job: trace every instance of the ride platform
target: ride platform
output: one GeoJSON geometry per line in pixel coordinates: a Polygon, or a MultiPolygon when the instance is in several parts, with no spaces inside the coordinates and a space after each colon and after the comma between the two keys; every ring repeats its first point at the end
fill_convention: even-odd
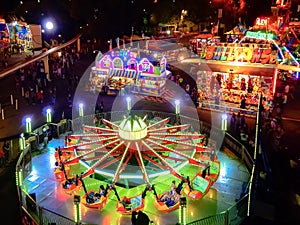
{"type": "MultiPolygon", "coordinates": [[[[223,212],[235,204],[243,191],[243,185],[248,182],[250,175],[240,159],[232,154],[228,155],[224,152],[217,152],[217,156],[220,163],[220,172],[217,179],[212,186],[202,198],[195,200],[187,197],[187,222],[190,222],[223,212]]],[[[55,139],[50,141],[47,148],[42,151],[42,153],[32,158],[32,171],[24,180],[22,187],[23,190],[30,194],[34,193],[36,197],[36,201],[39,206],[55,213],[74,220],[74,212],[73,208],[74,200],[74,196],[68,195],[62,186],[62,182],[56,179],[54,172],[55,168],[55,146],[63,146],[65,139],[55,139]]],[[[116,195],[110,190],[106,204],[99,208],[94,208],[86,207],[82,202],[81,213],[82,222],[89,224],[116,225],[125,225],[130,224],[130,215],[119,213],[116,208],[118,201],[116,195]]],[[[143,210],[155,224],[173,225],[178,222],[178,209],[167,212],[160,211],[155,206],[155,196],[151,190],[145,197],[143,210]]],[[[157,193],[162,193],[169,190],[174,177],[170,174],[155,178],[155,188],[157,193]]],[[[143,192],[145,185],[141,185],[131,188],[116,186],[119,196],[135,196],[139,193],[143,192]]],[[[87,190],[98,190],[99,184],[106,185],[105,181],[101,181],[87,176],[84,180],[87,190]]],[[[196,173],[198,168],[192,165],[183,172],[187,174],[192,171],[196,173]]],[[[78,194],[82,201],[85,194],[82,189],[78,194]]],[[[186,195],[182,189],[182,197],[186,195]]],[[[69,174],[73,176],[76,174],[69,174]]]]}

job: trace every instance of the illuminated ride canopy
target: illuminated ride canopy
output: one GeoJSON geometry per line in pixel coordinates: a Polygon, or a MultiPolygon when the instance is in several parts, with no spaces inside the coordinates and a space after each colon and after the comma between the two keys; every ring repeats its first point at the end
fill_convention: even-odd
{"type": "Polygon", "coordinates": [[[80,161],[89,171],[93,170],[95,173],[110,179],[112,184],[121,184],[128,182],[130,187],[145,184],[149,184],[157,177],[162,175],[171,174],[181,179],[181,175],[179,171],[188,164],[192,164],[204,169],[208,159],[204,160],[195,158],[195,154],[200,151],[205,152],[213,151],[200,144],[205,137],[205,135],[189,132],[190,124],[175,125],[169,124],[169,118],[156,120],[148,120],[146,115],[144,118],[136,116],[130,115],[119,121],[113,122],[103,119],[101,126],[91,126],[83,125],[83,133],[68,136],[69,140],[77,140],[77,144],[69,145],[61,149],[63,151],[74,151],[75,157],[67,161],[66,164],[70,164],[80,161]]]}

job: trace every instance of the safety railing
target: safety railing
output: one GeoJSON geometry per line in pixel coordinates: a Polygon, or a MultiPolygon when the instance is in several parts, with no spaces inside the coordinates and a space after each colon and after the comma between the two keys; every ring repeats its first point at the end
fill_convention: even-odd
{"type": "MultiPolygon", "coordinates": [[[[41,206],[37,205],[35,196],[30,194],[23,190],[20,181],[29,174],[31,161],[31,154],[32,148],[36,146],[27,141],[25,148],[20,155],[16,168],[19,198],[23,215],[27,220],[31,220],[40,225],[57,224],[64,224],[71,225],[76,224],[72,219],[67,218],[41,206]]],[[[247,217],[247,212],[249,205],[249,190],[247,189],[245,193],[241,193],[241,199],[227,210],[216,215],[205,218],[187,224],[190,225],[210,225],[214,224],[219,225],[236,225],[241,224],[243,220],[247,217]]],[[[47,124],[51,132],[55,133],[54,138],[58,138],[64,135],[68,132],[81,132],[83,124],[88,125],[95,125],[95,115],[87,115],[89,116],[80,117],[73,120],[63,120],[56,124],[47,124]]],[[[244,146],[232,136],[226,133],[222,145],[227,147],[244,162],[252,178],[254,161],[244,146]]],[[[224,132],[216,128],[212,128],[210,124],[191,118],[183,116],[179,116],[182,123],[188,123],[197,128],[200,132],[210,134],[211,138],[216,135],[224,135],[224,132]]],[[[179,118],[174,114],[165,112],[139,111],[133,111],[132,113],[136,115],[142,116],[146,115],[151,118],[170,118],[171,122],[179,118]]],[[[111,112],[98,114],[97,117],[115,121],[120,120],[124,117],[124,112],[111,112]]],[[[253,181],[250,180],[249,183],[253,181]]]]}

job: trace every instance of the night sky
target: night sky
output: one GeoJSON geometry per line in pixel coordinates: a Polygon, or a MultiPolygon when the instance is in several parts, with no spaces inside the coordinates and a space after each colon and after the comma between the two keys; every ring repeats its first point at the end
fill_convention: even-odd
{"type": "Polygon", "coordinates": [[[16,0],[1,0],[0,15],[7,19],[9,15],[15,15],[21,18],[22,16],[27,23],[43,24],[46,19],[51,18],[55,20],[57,33],[64,33],[65,36],[69,34],[71,36],[75,33],[82,31],[92,36],[110,36],[115,37],[130,34],[133,26],[136,33],[147,30],[149,27],[151,15],[156,15],[153,23],[164,22],[173,15],[180,15],[180,11],[184,8],[187,9],[193,19],[198,22],[212,20],[217,17],[216,15],[218,8],[224,8],[223,13],[223,21],[229,23],[235,21],[237,22],[239,17],[243,18],[247,25],[251,26],[254,20],[257,16],[269,13],[272,0],[190,0],[174,0],[158,0],[156,4],[153,0],[57,0],[22,0],[23,4],[16,0]]]}

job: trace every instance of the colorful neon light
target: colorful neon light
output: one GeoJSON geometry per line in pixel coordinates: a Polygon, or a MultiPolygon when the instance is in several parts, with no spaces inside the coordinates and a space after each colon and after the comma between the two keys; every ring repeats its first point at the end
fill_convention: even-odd
{"type": "Polygon", "coordinates": [[[123,62],[121,58],[119,57],[115,57],[113,60],[113,65],[115,69],[123,69],[123,62]]]}
{"type": "Polygon", "coordinates": [[[153,74],[154,72],[154,68],[153,64],[146,58],[143,58],[138,65],[138,71],[141,72],[145,73],[149,73],[153,74]]]}
{"type": "Polygon", "coordinates": [[[252,47],[234,46],[230,46],[226,45],[228,46],[208,46],[201,56],[201,58],[208,60],[230,61],[241,62],[255,63],[270,64],[276,64],[277,62],[277,50],[273,51],[270,46],[264,47],[260,47],[257,45],[253,45],[252,47]]]}
{"type": "Polygon", "coordinates": [[[247,31],[246,33],[246,37],[249,38],[251,38],[263,40],[272,40],[276,39],[276,35],[272,33],[269,33],[261,31],[247,31]]]}

